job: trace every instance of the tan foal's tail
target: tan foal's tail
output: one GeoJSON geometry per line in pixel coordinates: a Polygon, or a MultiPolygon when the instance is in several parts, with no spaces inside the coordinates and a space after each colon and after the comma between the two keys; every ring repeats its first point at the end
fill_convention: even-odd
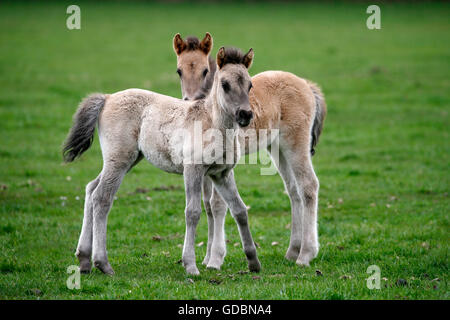
{"type": "Polygon", "coordinates": [[[324,96],[321,90],[318,85],[314,83],[307,80],[307,82],[311,89],[314,95],[315,101],[315,106],[316,110],[315,115],[313,126],[311,132],[312,139],[311,140],[311,155],[315,155],[315,147],[319,141],[319,138],[323,128],[324,121],[326,117],[327,112],[327,108],[324,96]]]}
{"type": "Polygon", "coordinates": [[[88,96],[81,102],[73,118],[73,124],[65,141],[63,147],[63,157],[65,162],[72,162],[90,147],[94,138],[95,129],[99,115],[105,103],[107,95],[98,93],[96,93],[88,96]]]}

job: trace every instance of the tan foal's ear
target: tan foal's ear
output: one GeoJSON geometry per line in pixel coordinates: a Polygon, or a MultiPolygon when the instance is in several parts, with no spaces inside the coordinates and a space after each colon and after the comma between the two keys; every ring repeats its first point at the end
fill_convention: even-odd
{"type": "Polygon", "coordinates": [[[254,56],[254,52],[252,48],[250,48],[250,49],[245,55],[243,58],[243,63],[248,70],[251,66],[253,61],[254,56]]]}
{"type": "Polygon", "coordinates": [[[187,46],[185,42],[181,37],[179,33],[177,33],[174,38],[173,41],[173,47],[176,54],[179,55],[185,50],[187,46]]]}
{"type": "Polygon", "coordinates": [[[200,49],[207,55],[209,54],[213,46],[213,40],[209,32],[206,32],[206,34],[200,44],[200,49]]]}
{"type": "Polygon", "coordinates": [[[217,64],[220,70],[223,66],[225,61],[225,48],[223,47],[221,47],[218,52],[216,58],[217,64]]]}

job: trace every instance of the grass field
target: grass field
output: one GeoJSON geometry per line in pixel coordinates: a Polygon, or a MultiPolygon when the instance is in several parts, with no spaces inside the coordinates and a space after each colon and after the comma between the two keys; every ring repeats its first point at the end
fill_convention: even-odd
{"type": "MultiPolygon", "coordinates": [[[[366,4],[156,4],[120,2],[99,5],[81,1],[81,30],[67,30],[66,23],[68,1],[51,3],[1,2],[0,10],[0,299],[391,299],[448,299],[449,249],[449,164],[450,4],[381,4],[382,30],[366,29],[366,4]],[[81,277],[81,291],[66,288],[67,267],[77,263],[74,253],[81,227],[85,185],[101,170],[101,156],[97,137],[92,148],[77,162],[63,166],[60,147],[71,124],[71,117],[81,99],[90,92],[113,92],[134,86],[180,97],[180,90],[172,44],[173,34],[202,36],[206,30],[212,33],[215,43],[213,54],[222,44],[255,49],[255,58],[251,74],[271,69],[286,70],[319,83],[326,95],[329,111],[322,137],[313,160],[320,181],[319,226],[320,252],[309,268],[301,268],[283,258],[289,242],[290,205],[279,176],[260,176],[258,165],[240,165],[236,170],[236,179],[243,199],[250,207],[250,228],[259,246],[258,253],[264,270],[257,276],[243,272],[247,267],[235,223],[228,214],[226,224],[228,253],[221,271],[206,270],[201,264],[207,245],[196,247],[200,276],[188,277],[180,263],[184,232],[184,190],[181,176],[167,174],[143,162],[126,176],[109,217],[108,252],[116,276],[108,277],[97,271],[81,277]],[[369,290],[366,285],[367,269],[372,264],[381,268],[381,289],[369,290]]],[[[198,228],[197,243],[207,243],[206,218],[203,214],[198,228]]]]}

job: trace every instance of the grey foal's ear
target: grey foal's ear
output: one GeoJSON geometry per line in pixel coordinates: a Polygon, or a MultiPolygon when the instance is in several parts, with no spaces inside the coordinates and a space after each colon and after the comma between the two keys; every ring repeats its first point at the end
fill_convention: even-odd
{"type": "Polygon", "coordinates": [[[223,66],[225,61],[225,48],[223,47],[221,47],[218,52],[217,54],[216,61],[217,59],[217,64],[220,70],[223,66]]]}
{"type": "Polygon", "coordinates": [[[173,43],[173,47],[176,54],[179,55],[186,49],[186,44],[184,40],[182,39],[180,34],[178,33],[174,36],[173,43]]]}
{"type": "Polygon", "coordinates": [[[243,63],[248,70],[251,66],[253,61],[254,56],[254,52],[252,48],[250,48],[250,49],[245,55],[243,58],[243,63]]]}

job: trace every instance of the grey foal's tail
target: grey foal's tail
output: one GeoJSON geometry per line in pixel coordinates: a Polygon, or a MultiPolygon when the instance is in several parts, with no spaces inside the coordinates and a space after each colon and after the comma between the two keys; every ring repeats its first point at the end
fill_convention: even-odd
{"type": "Polygon", "coordinates": [[[98,93],[96,93],[88,96],[81,102],[73,118],[73,124],[65,141],[63,147],[63,158],[65,162],[72,162],[89,148],[92,144],[94,137],[95,129],[99,115],[105,103],[107,95],[98,93]]]}
{"type": "Polygon", "coordinates": [[[311,132],[311,155],[315,155],[315,147],[319,141],[319,138],[323,128],[324,121],[326,117],[327,112],[327,108],[324,96],[320,88],[314,82],[307,81],[307,82],[311,89],[314,95],[315,101],[315,107],[316,109],[315,116],[311,132]]]}

